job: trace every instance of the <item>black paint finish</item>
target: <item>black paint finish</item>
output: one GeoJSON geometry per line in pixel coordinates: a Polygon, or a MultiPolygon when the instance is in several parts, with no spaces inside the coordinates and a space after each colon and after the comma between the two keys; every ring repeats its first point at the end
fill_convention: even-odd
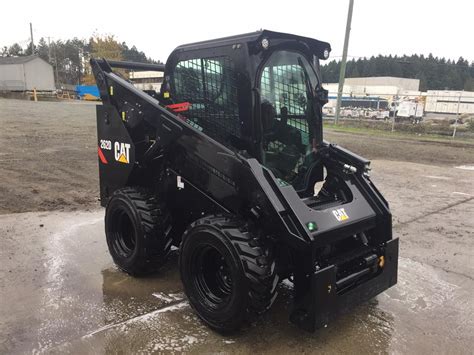
{"type": "Polygon", "coordinates": [[[191,223],[204,215],[215,213],[228,213],[253,223],[267,236],[267,240],[277,251],[277,266],[283,277],[291,276],[295,284],[295,305],[291,320],[305,329],[312,330],[326,324],[331,316],[352,305],[373,297],[397,282],[398,239],[393,240],[391,216],[388,204],[369,178],[369,161],[322,139],[322,109],[328,93],[320,85],[318,59],[324,59],[324,50],[330,51],[330,44],[313,39],[268,31],[253,33],[181,46],[173,51],[164,67],[155,65],[154,70],[164,70],[164,81],[161,92],[151,96],[137,88],[113,71],[112,67],[147,70],[151,67],[126,63],[108,62],[103,59],[92,59],[91,64],[104,105],[97,107],[98,146],[108,163],[99,160],[101,202],[104,207],[114,190],[128,186],[142,186],[155,192],[171,211],[175,244],[180,245],[182,231],[191,223]],[[311,139],[313,146],[310,165],[297,187],[277,179],[270,169],[262,165],[262,133],[261,100],[258,81],[262,67],[273,52],[289,49],[304,56],[312,65],[319,82],[317,88],[311,88],[311,139]],[[215,140],[187,122],[183,115],[165,107],[173,103],[175,67],[179,61],[197,58],[225,56],[232,59],[238,78],[236,87],[242,138],[237,144],[215,140]],[[116,161],[116,142],[131,145],[127,163],[116,161]],[[322,190],[315,197],[314,186],[317,181],[325,181],[322,190]],[[110,141],[111,150],[101,149],[104,141],[110,141]],[[268,40],[268,48],[262,48],[262,39],[268,40]]]}

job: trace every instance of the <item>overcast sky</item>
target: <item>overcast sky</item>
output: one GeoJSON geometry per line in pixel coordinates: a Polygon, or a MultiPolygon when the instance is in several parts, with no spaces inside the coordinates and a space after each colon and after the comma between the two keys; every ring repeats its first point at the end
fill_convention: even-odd
{"type": "MultiPolygon", "coordinates": [[[[48,36],[54,39],[89,38],[93,33],[114,34],[119,40],[135,46],[154,59],[165,60],[176,45],[207,39],[254,31],[261,28],[313,37],[331,43],[333,58],[341,56],[347,15],[348,0],[323,0],[249,1],[245,0],[223,1],[200,0],[190,1],[106,1],[51,1],[17,0],[13,1],[2,1],[0,23],[0,46],[10,45],[16,41],[25,46],[29,38],[29,22],[33,23],[35,41],[48,36]]],[[[461,56],[474,62],[474,0],[431,1],[413,0],[355,0],[349,51],[349,55],[356,57],[384,54],[429,54],[455,59],[461,56]]]]}

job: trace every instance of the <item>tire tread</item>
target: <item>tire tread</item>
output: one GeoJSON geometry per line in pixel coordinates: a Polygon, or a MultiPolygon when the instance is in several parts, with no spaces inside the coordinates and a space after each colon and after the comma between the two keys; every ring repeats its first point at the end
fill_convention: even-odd
{"type": "Polygon", "coordinates": [[[248,316],[257,315],[261,314],[268,310],[274,302],[277,296],[278,274],[276,273],[275,260],[269,248],[258,233],[252,231],[252,226],[244,220],[223,215],[210,215],[197,220],[192,223],[183,234],[183,241],[190,230],[200,225],[205,224],[212,226],[223,232],[227,237],[234,247],[240,258],[246,278],[249,283],[249,291],[248,295],[249,299],[247,312],[248,316]]]}
{"type": "Polygon", "coordinates": [[[133,266],[126,269],[122,268],[125,272],[135,276],[145,275],[157,270],[161,266],[162,266],[170,254],[172,242],[172,237],[170,231],[170,215],[166,211],[165,206],[159,202],[157,198],[145,188],[137,187],[125,187],[114,192],[112,197],[120,195],[127,197],[138,213],[142,228],[144,233],[145,247],[141,258],[133,266]]]}

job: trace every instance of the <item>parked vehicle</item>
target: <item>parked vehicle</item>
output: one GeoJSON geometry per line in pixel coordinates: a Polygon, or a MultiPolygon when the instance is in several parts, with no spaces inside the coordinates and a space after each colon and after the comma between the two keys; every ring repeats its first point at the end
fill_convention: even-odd
{"type": "Polygon", "coordinates": [[[396,117],[400,120],[409,120],[414,123],[419,123],[423,119],[424,111],[422,103],[411,100],[403,100],[398,102],[396,106],[396,117]]]}
{"type": "Polygon", "coordinates": [[[304,329],[312,331],[327,324],[331,318],[382,292],[397,283],[398,239],[392,237],[392,220],[388,203],[370,179],[370,161],[323,139],[322,109],[327,100],[327,91],[321,87],[318,61],[329,58],[330,44],[310,38],[264,30],[257,32],[180,46],[170,54],[166,65],[116,62],[92,58],[91,63],[103,104],[97,106],[98,145],[101,203],[105,208],[105,232],[110,254],[119,268],[132,275],[142,275],[155,270],[164,263],[173,244],[179,248],[179,268],[185,292],[193,309],[206,324],[217,331],[226,332],[238,329],[244,321],[269,309],[277,296],[277,284],[285,278],[294,283],[293,302],[290,320],[304,329]],[[160,92],[142,91],[114,71],[113,67],[137,70],[156,70],[165,72],[160,92]],[[323,182],[322,188],[315,194],[316,182],[323,182]]]}

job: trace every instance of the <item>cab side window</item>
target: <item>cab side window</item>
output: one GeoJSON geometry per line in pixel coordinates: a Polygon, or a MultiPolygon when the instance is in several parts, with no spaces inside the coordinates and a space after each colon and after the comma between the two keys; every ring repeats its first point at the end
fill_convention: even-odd
{"type": "Polygon", "coordinates": [[[233,138],[241,138],[237,88],[237,77],[233,62],[226,56],[191,59],[178,62],[173,77],[173,92],[172,97],[175,103],[187,102],[191,104],[188,111],[183,113],[188,123],[225,145],[231,147],[233,138]]]}

